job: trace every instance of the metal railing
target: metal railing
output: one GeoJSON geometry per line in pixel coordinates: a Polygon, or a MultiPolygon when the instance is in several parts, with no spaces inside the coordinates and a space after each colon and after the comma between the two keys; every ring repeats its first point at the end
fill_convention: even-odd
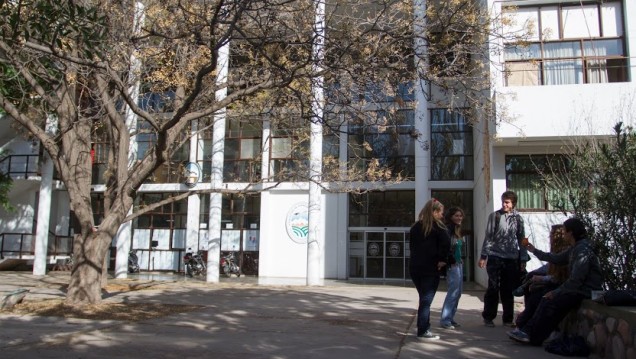
{"type": "Polygon", "coordinates": [[[15,179],[26,178],[39,175],[39,155],[10,155],[0,160],[0,172],[4,173],[15,179]]]}
{"type": "MultiPolygon", "coordinates": [[[[3,259],[7,257],[21,259],[25,256],[33,256],[35,247],[35,234],[25,233],[2,233],[0,236],[0,259],[3,259]]],[[[51,256],[70,255],[72,252],[72,242],[73,238],[69,236],[62,236],[51,234],[49,234],[49,237],[47,249],[47,256],[51,256]]]]}

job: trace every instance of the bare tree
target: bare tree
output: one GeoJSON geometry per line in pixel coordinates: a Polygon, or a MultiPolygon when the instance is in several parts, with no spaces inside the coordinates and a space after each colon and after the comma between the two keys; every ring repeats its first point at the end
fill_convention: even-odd
{"type": "MultiPolygon", "coordinates": [[[[413,123],[399,114],[401,109],[412,107],[414,89],[420,85],[431,100],[429,85],[447,96],[443,106],[490,112],[489,96],[481,96],[489,89],[487,39],[498,34],[491,24],[496,23],[477,2],[454,0],[416,4],[410,1],[374,1],[358,0],[327,2],[324,33],[315,28],[316,1],[269,0],[265,1],[236,0],[194,1],[162,0],[98,2],[85,0],[61,2],[16,0],[0,3],[0,66],[4,91],[0,91],[0,107],[41,143],[65,186],[80,229],[74,239],[73,252],[75,261],[66,303],[98,303],[101,299],[100,282],[105,254],[121,223],[165,203],[135,209],[133,216],[127,216],[143,183],[172,160],[191,136],[210,130],[217,115],[226,115],[231,125],[258,128],[265,117],[275,130],[294,138],[290,152],[295,154],[272,176],[252,176],[247,181],[309,180],[306,163],[309,137],[308,122],[318,121],[324,126],[326,138],[340,136],[343,123],[359,123],[359,132],[372,128],[375,134],[398,133],[400,128],[412,128],[413,123]],[[95,156],[102,161],[101,181],[105,186],[101,223],[95,223],[91,200],[95,156]],[[324,82],[324,118],[315,117],[311,87],[324,82]],[[222,76],[221,50],[230,47],[229,77],[222,76]],[[138,154],[130,153],[131,143],[138,143],[141,137],[148,140],[138,154]],[[324,51],[317,56],[313,49],[318,40],[324,40],[324,51]],[[413,45],[418,41],[427,46],[426,57],[413,45]],[[227,96],[217,96],[217,91],[227,91],[227,96]],[[370,116],[369,109],[379,114],[370,116]]],[[[383,153],[394,151],[400,143],[352,141],[350,152],[364,164],[358,167],[339,164],[333,153],[326,150],[323,181],[351,183],[360,180],[392,183],[408,179],[410,175],[399,162],[382,160],[383,153]]],[[[167,200],[176,200],[202,191],[189,191],[167,200]]],[[[410,135],[424,142],[423,136],[408,129],[410,135]]]]}

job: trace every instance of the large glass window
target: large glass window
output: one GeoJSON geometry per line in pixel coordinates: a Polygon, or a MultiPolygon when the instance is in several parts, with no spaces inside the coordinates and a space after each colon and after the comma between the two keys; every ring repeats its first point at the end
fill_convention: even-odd
{"type": "Polygon", "coordinates": [[[104,126],[96,126],[92,134],[91,156],[92,166],[92,179],[91,184],[102,184],[106,183],[105,175],[108,164],[109,146],[108,139],[104,131],[104,126]]]}
{"type": "Polygon", "coordinates": [[[459,111],[455,111],[451,112],[445,109],[433,109],[431,112],[431,180],[472,180],[474,175],[473,164],[473,143],[472,128],[463,114],[459,111]]]}
{"type": "Polygon", "coordinates": [[[621,2],[617,1],[606,1],[586,4],[547,5],[510,9],[508,13],[512,18],[507,34],[529,34],[528,41],[510,43],[505,45],[506,81],[508,86],[556,85],[591,83],[628,82],[626,52],[624,42],[623,20],[621,2]]]}
{"type": "MultiPolygon", "coordinates": [[[[152,210],[138,217],[134,221],[134,227],[138,229],[185,229],[187,222],[187,199],[184,199],[168,203],[152,210]]],[[[173,193],[140,193],[135,200],[135,207],[140,209],[164,200],[174,195],[173,193]]]]}
{"type": "Polygon", "coordinates": [[[260,215],[261,199],[260,194],[247,195],[227,194],[222,196],[222,227],[225,229],[256,229],[260,228],[260,215]]]}
{"type": "MultiPolygon", "coordinates": [[[[173,153],[170,159],[157,168],[153,174],[146,179],[145,183],[179,183],[185,180],[184,164],[189,162],[190,143],[188,139],[190,135],[190,130],[189,128],[180,135],[182,136],[176,140],[181,143],[180,147],[173,153]]],[[[138,132],[136,138],[138,151],[137,156],[139,160],[143,159],[149,151],[153,150],[157,140],[157,136],[152,126],[145,122],[138,123],[138,132]]]]}
{"type": "Polygon", "coordinates": [[[406,179],[414,179],[415,173],[415,145],[416,139],[414,125],[414,110],[399,110],[397,111],[372,111],[364,113],[366,117],[356,116],[349,121],[348,151],[349,168],[360,174],[367,174],[368,180],[375,179],[371,176],[374,170],[389,169],[393,178],[399,175],[406,179]]]}
{"type": "Polygon", "coordinates": [[[306,181],[309,167],[309,149],[310,143],[309,130],[309,126],[306,120],[297,116],[289,115],[285,117],[272,119],[271,126],[270,151],[270,161],[269,176],[277,181],[306,181]]]}
{"type": "Polygon", "coordinates": [[[380,192],[371,192],[363,194],[350,194],[349,199],[349,227],[409,227],[413,224],[415,217],[415,195],[413,191],[384,191],[380,192]]]}
{"type": "Polygon", "coordinates": [[[542,179],[542,175],[546,174],[551,175],[558,175],[567,171],[567,161],[565,157],[558,155],[513,155],[505,157],[506,179],[506,184],[508,188],[516,193],[518,197],[517,209],[528,210],[556,210],[555,203],[558,198],[562,198],[557,190],[551,189],[547,187],[542,179]]]}
{"type": "MultiPolygon", "coordinates": [[[[226,133],[224,149],[224,166],[223,177],[225,182],[258,182],[261,178],[262,148],[262,118],[254,116],[248,116],[246,117],[230,117],[226,122],[226,133]]],[[[209,145],[211,148],[211,139],[209,145]]]]}

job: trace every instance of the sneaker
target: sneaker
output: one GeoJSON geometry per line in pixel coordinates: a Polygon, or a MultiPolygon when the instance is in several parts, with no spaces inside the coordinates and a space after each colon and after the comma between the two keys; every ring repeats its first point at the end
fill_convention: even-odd
{"type": "Polygon", "coordinates": [[[451,321],[451,324],[456,328],[458,328],[462,326],[458,323],[454,321],[451,321]]]}
{"type": "Polygon", "coordinates": [[[491,320],[484,320],[484,325],[487,327],[491,327],[491,328],[495,327],[495,325],[493,321],[491,320]]]}
{"type": "Polygon", "coordinates": [[[452,323],[441,323],[440,326],[441,328],[448,329],[452,330],[456,328],[455,327],[452,323]]]}
{"type": "Polygon", "coordinates": [[[507,334],[511,339],[523,343],[529,343],[530,339],[528,335],[524,332],[519,329],[514,329],[516,330],[508,331],[507,334]]]}
{"type": "Polygon", "coordinates": [[[503,326],[512,328],[516,328],[516,324],[513,322],[503,322],[503,326]]]}
{"type": "Polygon", "coordinates": [[[440,339],[440,337],[439,336],[434,334],[429,330],[428,330],[421,334],[418,334],[417,337],[421,339],[436,340],[440,339]]]}

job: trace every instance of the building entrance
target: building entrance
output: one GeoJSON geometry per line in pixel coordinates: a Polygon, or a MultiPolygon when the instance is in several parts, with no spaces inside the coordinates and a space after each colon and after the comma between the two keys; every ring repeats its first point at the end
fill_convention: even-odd
{"type": "Polygon", "coordinates": [[[349,278],[378,279],[397,279],[402,280],[410,278],[408,272],[408,260],[409,256],[408,247],[408,240],[409,228],[367,228],[363,229],[351,229],[349,233],[349,278]]]}

